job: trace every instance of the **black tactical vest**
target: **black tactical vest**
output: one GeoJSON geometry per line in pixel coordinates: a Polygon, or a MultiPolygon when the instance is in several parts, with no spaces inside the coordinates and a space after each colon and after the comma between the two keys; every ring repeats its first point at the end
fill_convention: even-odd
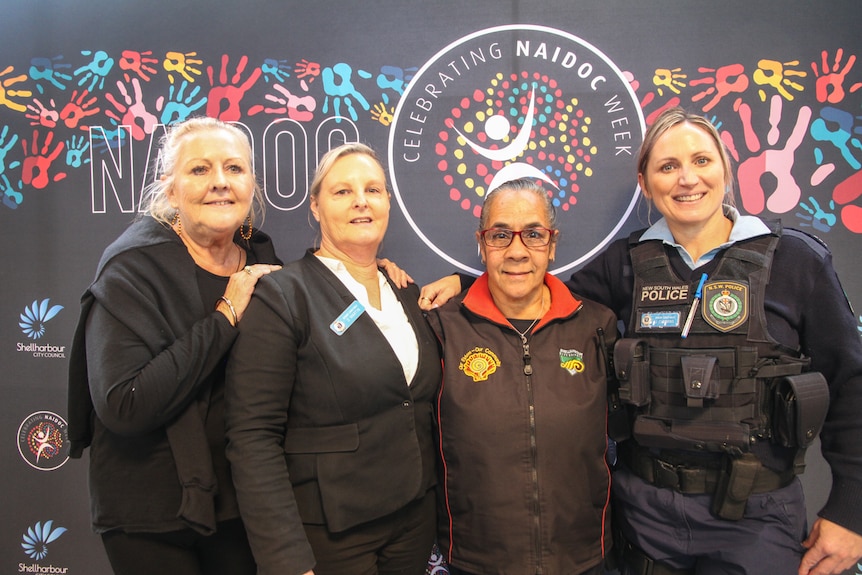
{"type": "Polygon", "coordinates": [[[621,381],[620,396],[624,401],[636,406],[632,432],[639,444],[646,447],[738,454],[748,452],[755,441],[774,440],[773,420],[775,391],[772,383],[775,378],[801,373],[809,362],[796,351],[786,348],[771,338],[767,330],[764,299],[774,253],[781,235],[780,223],[770,224],[770,234],[733,244],[721,254],[714,272],[703,280],[698,276],[693,283],[679,279],[674,271],[661,241],[637,242],[634,234],[629,242],[634,275],[633,311],[628,328],[628,339],[620,340],[615,351],[616,370],[621,381]],[[692,309],[699,283],[702,291],[686,335],[684,328],[692,309]]]}

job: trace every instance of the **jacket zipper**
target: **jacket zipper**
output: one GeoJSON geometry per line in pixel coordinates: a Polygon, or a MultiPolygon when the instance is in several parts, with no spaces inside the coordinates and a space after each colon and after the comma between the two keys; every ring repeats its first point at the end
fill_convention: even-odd
{"type": "Polygon", "coordinates": [[[541,559],[541,525],[538,481],[535,412],[532,383],[533,369],[531,363],[530,345],[526,335],[517,334],[520,336],[523,350],[524,373],[526,377],[529,411],[530,443],[532,468],[531,477],[533,484],[533,493],[534,519],[536,531],[536,575],[543,574],[541,559]]]}

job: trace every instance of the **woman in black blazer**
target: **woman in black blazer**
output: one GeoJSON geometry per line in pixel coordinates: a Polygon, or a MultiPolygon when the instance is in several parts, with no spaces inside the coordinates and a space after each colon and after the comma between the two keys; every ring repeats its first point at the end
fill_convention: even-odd
{"type": "Polygon", "coordinates": [[[320,225],[321,245],[260,283],[246,313],[228,365],[226,405],[228,452],[243,517],[261,575],[424,573],[435,535],[435,456],[432,437],[432,402],[442,374],[437,344],[418,307],[418,290],[414,284],[401,290],[378,269],[377,254],[387,228],[390,202],[384,171],[374,151],[362,144],[345,144],[323,156],[311,187],[311,212],[320,225]]]}

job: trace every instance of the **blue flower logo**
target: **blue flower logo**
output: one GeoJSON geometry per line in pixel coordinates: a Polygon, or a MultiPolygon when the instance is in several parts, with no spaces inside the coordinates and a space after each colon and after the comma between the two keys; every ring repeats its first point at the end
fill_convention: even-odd
{"type": "Polygon", "coordinates": [[[63,527],[58,527],[53,530],[53,520],[49,520],[44,523],[38,522],[27,530],[23,537],[22,547],[27,555],[33,559],[41,560],[48,554],[47,545],[60,537],[67,529],[63,527]]]}
{"type": "Polygon", "coordinates": [[[35,339],[41,338],[45,333],[45,323],[53,318],[64,307],[60,305],[50,306],[50,299],[46,299],[40,302],[36,300],[29,306],[25,308],[24,312],[19,316],[20,320],[19,325],[26,336],[35,339]]]}

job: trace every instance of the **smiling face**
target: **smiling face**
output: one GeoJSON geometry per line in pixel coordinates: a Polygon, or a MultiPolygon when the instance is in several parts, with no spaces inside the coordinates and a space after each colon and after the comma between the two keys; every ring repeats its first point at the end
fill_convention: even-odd
{"type": "MultiPolygon", "coordinates": [[[[498,248],[487,246],[477,232],[481,256],[486,265],[490,290],[497,306],[508,317],[517,317],[516,311],[540,300],[546,271],[555,254],[556,243],[553,238],[547,246],[529,248],[524,245],[520,235],[516,235],[508,247],[498,248]]],[[[535,193],[529,190],[499,190],[491,200],[490,206],[486,206],[487,213],[483,218],[483,225],[489,228],[499,227],[517,231],[533,227],[552,228],[545,202],[535,193]]]]}
{"type": "Polygon", "coordinates": [[[727,185],[723,160],[716,143],[705,130],[685,121],[670,128],[656,140],[645,165],[644,171],[637,176],[645,197],[651,200],[666,220],[674,237],[712,229],[724,224],[723,206],[727,185]]]}
{"type": "Polygon", "coordinates": [[[320,224],[321,234],[321,250],[328,255],[342,259],[346,257],[364,259],[375,256],[388,226],[390,199],[382,166],[372,157],[363,153],[350,153],[337,159],[322,179],[319,190],[311,199],[310,207],[313,215],[320,224]]]}
{"type": "Polygon", "coordinates": [[[166,193],[171,206],[179,212],[183,233],[199,244],[206,245],[223,241],[231,241],[235,232],[250,213],[254,190],[254,181],[247,142],[228,131],[219,129],[196,131],[188,135],[181,144],[172,176],[173,180],[166,193]]]}

